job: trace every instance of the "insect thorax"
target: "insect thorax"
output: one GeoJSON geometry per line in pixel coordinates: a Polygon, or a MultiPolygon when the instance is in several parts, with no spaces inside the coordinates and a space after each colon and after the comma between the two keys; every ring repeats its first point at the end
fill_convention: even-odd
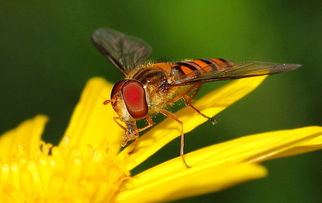
{"type": "Polygon", "coordinates": [[[149,108],[149,113],[157,113],[161,109],[168,105],[168,101],[172,98],[176,92],[177,87],[171,87],[167,86],[167,82],[171,77],[170,73],[168,73],[165,71],[161,69],[153,67],[143,67],[145,68],[140,68],[135,70],[135,72],[130,75],[130,78],[133,79],[140,81],[143,85],[145,89],[146,93],[147,101],[149,108]]]}

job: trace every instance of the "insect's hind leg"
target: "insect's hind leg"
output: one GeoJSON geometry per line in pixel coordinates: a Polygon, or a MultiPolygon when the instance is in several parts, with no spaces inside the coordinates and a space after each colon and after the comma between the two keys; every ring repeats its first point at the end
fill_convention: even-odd
{"type": "Polygon", "coordinates": [[[193,98],[195,97],[199,90],[201,86],[201,84],[197,86],[190,91],[191,92],[193,92],[190,95],[186,94],[187,95],[183,95],[183,97],[185,105],[191,108],[201,115],[202,116],[206,118],[211,121],[212,125],[215,125],[217,123],[216,120],[208,116],[207,116],[204,114],[199,110],[191,104],[193,98]]]}
{"type": "Polygon", "coordinates": [[[191,168],[192,167],[188,165],[185,160],[184,155],[184,137],[183,126],[183,122],[178,119],[175,115],[163,109],[159,111],[161,112],[159,113],[161,113],[170,118],[174,120],[180,124],[181,126],[180,135],[181,137],[180,144],[181,142],[180,147],[180,155],[182,158],[182,160],[184,164],[187,168],[191,168]]]}

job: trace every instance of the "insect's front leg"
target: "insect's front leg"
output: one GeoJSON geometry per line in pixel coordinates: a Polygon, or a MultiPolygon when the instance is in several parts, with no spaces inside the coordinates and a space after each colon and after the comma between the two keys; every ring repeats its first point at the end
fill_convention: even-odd
{"type": "Polygon", "coordinates": [[[123,136],[123,140],[121,144],[122,147],[125,147],[129,141],[130,141],[134,139],[138,140],[137,139],[138,135],[138,132],[135,121],[134,122],[130,122],[126,123],[126,127],[125,127],[120,123],[119,122],[120,118],[118,117],[113,117],[114,120],[118,125],[120,127],[125,131],[125,134],[123,136]]]}
{"type": "Polygon", "coordinates": [[[113,117],[114,121],[124,130],[125,130],[126,132],[127,128],[123,126],[123,125],[118,122],[119,119],[120,121],[120,118],[118,117],[113,117]]]}
{"type": "Polygon", "coordinates": [[[129,141],[133,140],[138,138],[139,134],[138,135],[138,130],[136,125],[136,121],[134,120],[132,121],[130,121],[126,122],[126,126],[127,128],[125,129],[125,133],[123,137],[123,140],[121,144],[122,147],[125,147],[129,141]]]}
{"type": "Polygon", "coordinates": [[[126,146],[127,143],[132,140],[135,140],[133,145],[133,149],[128,153],[133,153],[136,147],[139,137],[139,133],[153,126],[154,124],[154,123],[149,115],[147,115],[146,114],[145,119],[147,122],[147,126],[146,126],[142,128],[137,128],[135,120],[130,122],[126,122],[127,127],[122,144],[122,147],[126,146]]]}
{"type": "Polygon", "coordinates": [[[133,147],[129,153],[130,154],[134,152],[137,146],[137,145],[139,138],[139,133],[153,126],[154,124],[154,123],[149,115],[148,114],[145,118],[145,119],[147,122],[147,126],[146,126],[142,128],[140,128],[136,130],[137,136],[135,136],[135,139],[133,143],[133,147]]]}

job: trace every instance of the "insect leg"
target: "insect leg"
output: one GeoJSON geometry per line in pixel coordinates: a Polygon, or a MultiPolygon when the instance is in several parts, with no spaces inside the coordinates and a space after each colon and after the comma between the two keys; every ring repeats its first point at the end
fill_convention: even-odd
{"type": "Polygon", "coordinates": [[[189,96],[185,95],[187,96],[184,96],[184,99],[185,105],[191,108],[201,115],[202,116],[206,118],[211,121],[212,125],[214,125],[218,122],[216,120],[212,118],[207,116],[204,114],[199,110],[191,104],[191,103],[193,96],[196,96],[194,95],[198,92],[199,88],[193,93],[196,93],[189,96]]]}
{"type": "Polygon", "coordinates": [[[161,113],[170,118],[178,122],[181,126],[181,136],[180,134],[181,138],[180,153],[180,155],[182,158],[184,164],[187,168],[191,168],[192,167],[188,165],[185,160],[184,155],[184,137],[183,126],[183,122],[178,119],[175,115],[170,112],[167,111],[163,109],[161,109],[160,112],[161,113]]]}
{"type": "MultiPolygon", "coordinates": [[[[148,124],[148,125],[142,128],[136,130],[136,134],[137,133],[141,132],[153,126],[154,124],[154,123],[149,115],[148,114],[145,118],[148,124]]],[[[139,136],[136,136],[134,141],[133,144],[133,149],[132,147],[131,151],[127,152],[130,154],[134,152],[137,146],[138,142],[139,136]]]]}
{"type": "Polygon", "coordinates": [[[212,118],[207,116],[204,114],[199,110],[191,104],[192,100],[196,95],[198,92],[200,88],[201,84],[197,85],[199,86],[193,86],[191,87],[195,87],[189,91],[192,92],[189,96],[188,94],[189,92],[185,95],[183,95],[183,97],[185,105],[191,108],[201,115],[202,116],[206,118],[211,121],[212,125],[215,125],[216,124],[216,120],[212,118]]]}
{"type": "Polygon", "coordinates": [[[139,136],[137,130],[136,122],[135,120],[131,120],[131,121],[126,122],[126,126],[127,126],[125,130],[126,131],[123,137],[123,142],[122,140],[121,146],[124,147],[126,146],[128,142],[135,139],[139,136]]]}
{"type": "Polygon", "coordinates": [[[179,94],[170,101],[170,103],[175,102],[182,98],[184,99],[185,105],[191,108],[201,115],[202,116],[206,118],[211,121],[212,124],[215,125],[217,121],[212,118],[207,116],[201,112],[195,107],[191,104],[193,98],[195,97],[199,90],[202,84],[203,83],[196,83],[190,87],[186,90],[179,94]],[[187,94],[192,93],[189,95],[187,94]]]}
{"type": "Polygon", "coordinates": [[[124,129],[126,132],[127,128],[120,124],[117,120],[119,120],[119,117],[113,117],[114,121],[123,129],[124,129]]]}
{"type": "Polygon", "coordinates": [[[195,83],[195,84],[191,86],[186,90],[177,95],[168,102],[171,103],[172,103],[177,101],[182,98],[184,98],[182,97],[188,94],[195,89],[199,89],[202,84],[203,83],[195,83]]]}
{"type": "Polygon", "coordinates": [[[145,115],[146,122],[147,120],[148,125],[144,127],[137,130],[137,132],[141,132],[153,126],[154,124],[154,123],[149,115],[147,115],[146,117],[145,115]]]}

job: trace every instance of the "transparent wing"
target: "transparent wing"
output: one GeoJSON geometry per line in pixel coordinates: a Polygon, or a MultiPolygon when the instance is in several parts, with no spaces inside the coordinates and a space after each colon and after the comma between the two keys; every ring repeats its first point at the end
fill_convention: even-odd
{"type": "MultiPolygon", "coordinates": [[[[265,62],[249,62],[247,63],[235,64],[231,66],[223,68],[220,71],[216,68],[212,68],[212,71],[204,72],[199,71],[201,70],[197,70],[190,73],[182,76],[169,85],[178,86],[183,85],[187,85],[198,82],[207,82],[223,80],[236,79],[255,76],[266,75],[289,71],[294,70],[302,65],[296,64],[280,64],[265,62]],[[196,71],[200,72],[196,75],[196,71]]],[[[202,69],[206,69],[206,67],[202,69]]],[[[208,70],[210,69],[208,66],[208,70]]]]}
{"type": "Polygon", "coordinates": [[[150,56],[152,49],[147,43],[140,39],[130,36],[124,34],[115,30],[107,28],[101,28],[94,31],[91,38],[96,48],[110,61],[117,67],[119,68],[124,75],[137,66],[141,64],[150,56]]]}

